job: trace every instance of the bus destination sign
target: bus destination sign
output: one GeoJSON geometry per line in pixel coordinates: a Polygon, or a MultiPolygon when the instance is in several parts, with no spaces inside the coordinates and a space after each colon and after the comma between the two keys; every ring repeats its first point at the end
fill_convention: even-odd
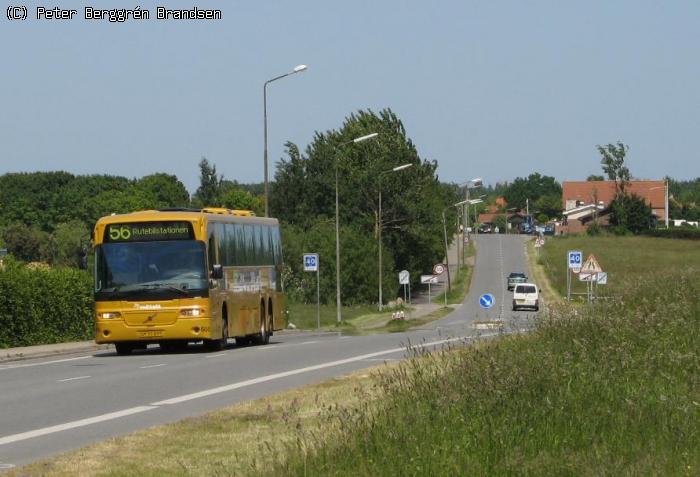
{"type": "Polygon", "coordinates": [[[187,240],[194,239],[194,231],[191,223],[184,221],[170,222],[141,222],[117,224],[110,224],[106,227],[104,242],[132,242],[155,241],[178,240],[187,240]]]}

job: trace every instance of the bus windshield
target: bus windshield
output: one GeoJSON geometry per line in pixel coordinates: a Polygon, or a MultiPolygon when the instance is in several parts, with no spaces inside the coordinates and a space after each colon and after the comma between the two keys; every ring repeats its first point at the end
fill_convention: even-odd
{"type": "Polygon", "coordinates": [[[153,300],[208,296],[208,283],[205,259],[205,246],[203,242],[192,240],[105,243],[96,248],[95,279],[95,300],[134,299],[132,300],[153,300]]]}

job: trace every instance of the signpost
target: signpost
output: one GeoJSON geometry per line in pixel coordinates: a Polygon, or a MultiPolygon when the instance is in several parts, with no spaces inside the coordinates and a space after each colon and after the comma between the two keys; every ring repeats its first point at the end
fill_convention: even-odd
{"type": "Polygon", "coordinates": [[[438,277],[433,275],[421,275],[421,283],[424,284],[428,284],[429,305],[431,302],[431,284],[435,284],[438,283],[438,277]]]}
{"type": "Polygon", "coordinates": [[[597,275],[596,284],[603,285],[607,285],[607,282],[608,276],[607,272],[599,272],[597,275]]]}
{"type": "MultiPolygon", "coordinates": [[[[402,270],[399,274],[399,285],[403,285],[404,295],[404,303],[407,303],[406,298],[406,286],[409,285],[410,287],[410,275],[409,271],[405,270],[402,270]]],[[[410,291],[409,294],[410,296],[410,291]]]]}
{"type": "Polygon", "coordinates": [[[582,251],[568,251],[567,258],[568,265],[567,276],[567,300],[571,300],[573,282],[571,273],[578,274],[578,280],[586,283],[586,295],[589,302],[597,297],[597,284],[607,284],[607,273],[603,272],[602,268],[594,255],[590,254],[584,262],[582,251]]]}
{"type": "Polygon", "coordinates": [[[319,254],[315,253],[305,253],[303,256],[303,263],[304,271],[312,272],[316,272],[317,282],[317,328],[320,329],[320,292],[319,261],[319,254]]]}
{"type": "Polygon", "coordinates": [[[567,301],[571,301],[572,273],[578,273],[581,269],[583,261],[583,252],[578,250],[571,250],[567,252],[567,301]]]}
{"type": "MultiPolygon", "coordinates": [[[[436,275],[440,275],[446,271],[447,267],[447,266],[441,263],[439,263],[434,265],[433,270],[433,274],[436,275]]],[[[445,289],[444,294],[444,302],[445,308],[447,305],[447,289],[445,289]]],[[[448,279],[449,281],[449,276],[448,279]]]]}

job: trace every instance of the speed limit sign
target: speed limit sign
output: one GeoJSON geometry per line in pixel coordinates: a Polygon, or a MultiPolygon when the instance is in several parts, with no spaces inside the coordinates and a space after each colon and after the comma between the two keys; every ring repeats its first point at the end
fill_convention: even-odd
{"type": "Polygon", "coordinates": [[[434,265],[433,272],[434,275],[439,275],[445,272],[445,265],[441,263],[438,264],[434,265]]]}

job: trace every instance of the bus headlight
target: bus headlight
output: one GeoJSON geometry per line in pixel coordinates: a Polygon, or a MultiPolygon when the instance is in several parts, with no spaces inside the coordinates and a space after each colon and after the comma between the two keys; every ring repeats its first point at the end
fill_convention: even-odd
{"type": "Polygon", "coordinates": [[[121,318],[121,314],[118,312],[101,312],[97,314],[98,318],[103,319],[116,319],[121,318]]]}
{"type": "Polygon", "coordinates": [[[204,315],[205,314],[205,310],[201,308],[190,308],[186,309],[182,309],[180,312],[180,316],[185,317],[200,317],[204,315]]]}

